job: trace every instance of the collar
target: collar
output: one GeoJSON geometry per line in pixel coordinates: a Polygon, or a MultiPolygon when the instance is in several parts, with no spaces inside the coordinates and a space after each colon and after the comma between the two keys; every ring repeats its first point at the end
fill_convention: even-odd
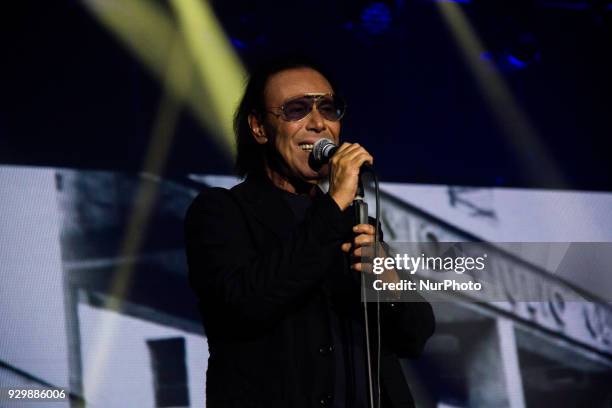
{"type": "Polygon", "coordinates": [[[278,237],[282,238],[287,229],[287,220],[293,219],[294,215],[289,206],[282,196],[283,191],[273,184],[271,180],[265,175],[260,176],[250,176],[242,183],[232,189],[247,205],[246,205],[254,217],[258,219],[263,225],[278,237]]]}

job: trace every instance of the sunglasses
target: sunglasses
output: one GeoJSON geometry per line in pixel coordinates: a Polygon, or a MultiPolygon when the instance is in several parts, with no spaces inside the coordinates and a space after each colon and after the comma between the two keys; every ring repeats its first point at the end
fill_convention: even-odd
{"type": "Polygon", "coordinates": [[[346,105],[343,99],[336,95],[330,94],[305,94],[305,95],[293,98],[287,101],[281,107],[274,107],[271,109],[279,109],[280,113],[269,111],[268,112],[287,121],[298,121],[304,118],[310,114],[315,106],[317,110],[326,120],[333,121],[339,121],[345,113],[346,109],[346,105]]]}

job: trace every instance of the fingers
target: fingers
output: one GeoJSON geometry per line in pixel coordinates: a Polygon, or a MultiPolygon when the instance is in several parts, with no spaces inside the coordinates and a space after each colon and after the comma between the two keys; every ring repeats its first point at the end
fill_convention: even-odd
{"type": "Polygon", "coordinates": [[[355,248],[353,255],[357,256],[361,256],[361,252],[360,248],[365,245],[373,243],[375,238],[375,229],[373,225],[367,224],[358,224],[353,227],[353,231],[358,235],[354,238],[352,242],[346,242],[341,245],[341,250],[346,253],[350,252],[352,248],[355,248]]]}
{"type": "Polygon", "coordinates": [[[373,255],[373,246],[371,245],[363,245],[359,247],[356,247],[352,253],[353,256],[357,258],[366,258],[364,257],[371,258],[373,255]]]}
{"type": "Polygon", "coordinates": [[[366,245],[374,243],[374,236],[372,235],[366,234],[362,234],[357,236],[356,236],[353,242],[353,244],[355,248],[359,248],[366,245]]]}
{"type": "Polygon", "coordinates": [[[359,224],[353,227],[353,232],[357,234],[353,240],[353,242],[347,242],[341,245],[343,252],[351,254],[352,261],[351,264],[351,269],[363,273],[372,273],[372,268],[373,244],[375,240],[375,226],[368,224],[359,224]]]}
{"type": "Polygon", "coordinates": [[[364,148],[359,146],[359,147],[351,150],[347,150],[345,155],[346,159],[350,161],[352,165],[358,168],[364,163],[367,162],[372,165],[373,163],[373,158],[364,148]]]}
{"type": "Polygon", "coordinates": [[[373,269],[372,267],[372,263],[370,262],[356,262],[352,264],[350,268],[358,272],[369,274],[372,274],[373,269]]]}
{"type": "Polygon", "coordinates": [[[353,231],[359,235],[355,236],[352,242],[346,242],[341,245],[341,250],[346,253],[350,253],[352,260],[351,265],[351,269],[360,272],[371,272],[371,259],[371,246],[374,242],[375,227],[369,224],[359,224],[353,227],[353,231]]]}
{"type": "Polygon", "coordinates": [[[353,247],[357,248],[374,243],[375,239],[375,230],[374,226],[367,224],[359,224],[353,227],[353,231],[358,234],[353,240],[353,247]]]}
{"type": "Polygon", "coordinates": [[[356,263],[354,263],[351,265],[351,269],[356,270],[354,271],[362,272],[364,268],[364,264],[360,262],[356,263]]]}
{"type": "Polygon", "coordinates": [[[354,147],[355,144],[347,143],[345,142],[340,145],[334,156],[338,155],[343,154],[344,151],[350,148],[354,147]]]}
{"type": "Polygon", "coordinates": [[[369,249],[370,247],[369,246],[364,248],[363,246],[357,247],[355,246],[351,243],[345,243],[341,245],[341,250],[346,253],[351,253],[351,256],[355,258],[360,258],[364,256],[371,256],[372,252],[373,251],[369,249]],[[354,248],[355,248],[352,252],[350,251],[354,248]]]}
{"type": "Polygon", "coordinates": [[[364,234],[375,235],[375,228],[373,225],[367,224],[358,224],[353,227],[353,232],[359,234],[364,234]]]}
{"type": "Polygon", "coordinates": [[[331,159],[332,165],[337,165],[341,161],[345,161],[350,162],[351,165],[358,168],[364,163],[367,162],[371,165],[373,165],[373,158],[366,149],[357,143],[343,143],[339,148],[331,159]]]}
{"type": "Polygon", "coordinates": [[[358,144],[343,143],[330,160],[331,167],[330,174],[330,184],[329,193],[341,210],[345,210],[354,199],[359,179],[360,168],[365,163],[373,164],[373,158],[363,147],[358,144]]]}

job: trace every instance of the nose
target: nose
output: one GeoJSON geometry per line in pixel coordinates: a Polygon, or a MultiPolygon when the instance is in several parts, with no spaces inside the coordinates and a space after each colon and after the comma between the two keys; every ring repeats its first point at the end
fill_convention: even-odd
{"type": "Polygon", "coordinates": [[[315,104],[312,110],[308,116],[306,125],[306,129],[317,132],[322,132],[325,128],[325,121],[323,117],[317,109],[315,104]]]}

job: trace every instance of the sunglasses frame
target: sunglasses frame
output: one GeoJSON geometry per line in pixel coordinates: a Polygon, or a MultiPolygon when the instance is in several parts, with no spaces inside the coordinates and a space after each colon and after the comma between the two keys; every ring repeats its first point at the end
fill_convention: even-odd
{"type": "Polygon", "coordinates": [[[336,98],[340,100],[344,103],[344,108],[340,116],[336,119],[332,120],[321,114],[325,119],[333,122],[340,121],[344,116],[346,112],[347,105],[345,101],[340,97],[332,93],[306,93],[300,96],[293,97],[284,102],[283,105],[276,107],[271,107],[268,109],[280,109],[283,113],[278,113],[270,110],[266,110],[266,112],[270,113],[277,117],[281,117],[284,121],[291,122],[295,122],[300,121],[312,114],[313,109],[318,109],[318,104],[321,99],[326,96],[331,96],[332,98],[336,98]],[[286,105],[290,102],[305,97],[312,98],[313,100],[311,108],[309,112],[304,116],[298,119],[291,120],[287,118],[285,111],[286,105]]]}

